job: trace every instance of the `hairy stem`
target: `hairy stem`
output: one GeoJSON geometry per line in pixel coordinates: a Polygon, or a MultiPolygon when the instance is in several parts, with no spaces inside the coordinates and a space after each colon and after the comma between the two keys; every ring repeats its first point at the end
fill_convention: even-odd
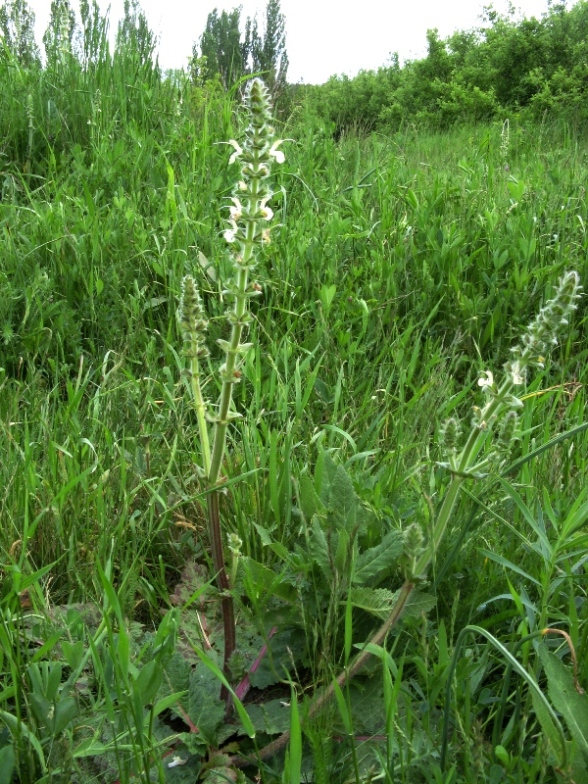
{"type": "MultiPolygon", "coordinates": [[[[231,679],[229,662],[236,646],[236,638],[233,599],[230,593],[230,586],[225,566],[220,519],[219,499],[220,493],[216,488],[208,496],[207,510],[214,568],[216,575],[216,584],[221,595],[224,635],[224,651],[223,672],[227,680],[231,679]]],[[[230,707],[230,694],[223,684],[220,696],[227,706],[227,712],[230,707]]]]}

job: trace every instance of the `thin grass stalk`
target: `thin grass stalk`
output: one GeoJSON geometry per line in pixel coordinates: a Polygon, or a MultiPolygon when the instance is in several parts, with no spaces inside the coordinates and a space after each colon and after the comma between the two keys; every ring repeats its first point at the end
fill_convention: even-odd
{"type": "MultiPolygon", "coordinates": [[[[447,759],[447,755],[449,728],[448,718],[451,711],[450,701],[451,697],[451,688],[457,663],[463,642],[467,634],[474,633],[483,635],[488,641],[506,659],[508,666],[507,675],[510,679],[510,674],[513,669],[523,678],[541,701],[548,712],[558,732],[561,742],[561,759],[558,766],[564,771],[567,766],[567,752],[565,734],[558,716],[534,679],[514,657],[512,653],[489,632],[481,627],[473,625],[467,625],[460,633],[456,642],[452,659],[448,670],[445,693],[444,716],[444,724],[440,763],[441,770],[445,771],[447,759]]],[[[525,642],[543,634],[542,630],[526,636],[517,643],[517,649],[525,642]]]]}

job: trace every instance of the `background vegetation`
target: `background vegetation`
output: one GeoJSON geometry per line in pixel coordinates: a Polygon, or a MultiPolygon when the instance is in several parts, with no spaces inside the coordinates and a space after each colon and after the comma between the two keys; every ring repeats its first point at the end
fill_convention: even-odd
{"type": "MultiPolygon", "coordinates": [[[[205,48],[235,16],[211,15],[189,73],[162,73],[155,56],[156,42],[137,3],[129,1],[112,52],[97,4],[81,1],[81,28],[74,28],[68,2],[54,0],[42,65],[25,0],[9,0],[0,11],[0,227],[4,246],[0,264],[0,781],[247,781],[372,781],[517,782],[586,781],[587,698],[575,690],[568,652],[576,652],[579,684],[588,683],[586,428],[586,311],[583,302],[545,367],[529,378],[511,472],[471,482],[439,552],[424,596],[360,675],[318,713],[311,698],[347,665],[353,648],[368,639],[403,575],[400,554],[369,568],[352,589],[382,590],[383,604],[349,599],[351,567],[343,553],[319,547],[315,517],[328,532],[340,528],[341,497],[348,515],[361,522],[360,558],[418,522],[426,534],[450,477],[441,468],[440,428],[449,415],[468,423],[481,371],[499,369],[565,269],[577,269],[586,284],[588,151],[585,134],[588,2],[552,6],[546,18],[517,22],[490,14],[488,29],[456,34],[444,42],[431,31],[426,59],[304,89],[285,84],[287,59],[278,3],[270,3],[263,35],[250,23],[247,55],[233,73],[205,48]],[[233,546],[229,566],[239,607],[239,653],[233,669],[248,716],[226,722],[213,668],[221,642],[217,597],[211,583],[195,414],[185,393],[176,312],[182,276],[190,272],[200,281],[212,339],[225,337],[227,257],[223,235],[234,178],[225,141],[240,138],[240,77],[266,68],[278,91],[279,132],[287,160],[276,172],[273,205],[280,222],[257,270],[259,289],[236,404],[243,418],[231,433],[222,515],[233,546]],[[289,746],[242,769],[234,755],[252,754],[290,727],[289,746]],[[268,652],[249,677],[249,697],[243,679],[265,643],[268,652]],[[278,44],[267,44],[271,7],[278,44]]],[[[209,357],[212,388],[220,354],[209,357]]]]}

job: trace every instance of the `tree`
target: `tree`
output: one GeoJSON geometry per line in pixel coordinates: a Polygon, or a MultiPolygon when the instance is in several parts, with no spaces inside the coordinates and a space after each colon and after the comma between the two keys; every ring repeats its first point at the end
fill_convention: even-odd
{"type": "Polygon", "coordinates": [[[5,46],[20,65],[28,68],[39,63],[39,50],[36,44],[34,35],[35,19],[34,12],[30,9],[26,0],[5,0],[4,4],[0,9],[0,32],[5,46]]]}
{"type": "Polygon", "coordinates": [[[80,0],[81,29],[78,35],[78,45],[84,69],[95,67],[101,62],[106,62],[110,60],[110,53],[108,45],[108,21],[106,17],[102,17],[96,0],[80,0]]]}
{"type": "Polygon", "coordinates": [[[243,38],[241,37],[240,18],[242,7],[238,7],[229,13],[215,9],[208,15],[206,27],[200,39],[200,47],[194,44],[191,70],[194,78],[219,76],[224,87],[228,89],[247,73],[262,73],[265,81],[275,100],[283,93],[287,85],[288,58],[286,48],[285,18],[281,11],[279,0],[267,0],[263,37],[260,33],[256,17],[246,19],[243,38]]]}
{"type": "Polygon", "coordinates": [[[71,7],[69,0],[52,0],[49,24],[43,37],[43,43],[45,48],[47,64],[50,68],[58,63],[63,63],[66,57],[72,53],[72,43],[75,27],[75,14],[71,7]]]}
{"type": "Polygon", "coordinates": [[[124,0],[124,15],[118,26],[116,38],[115,54],[137,58],[137,65],[150,68],[153,63],[153,57],[157,44],[157,40],[150,28],[146,17],[140,7],[138,0],[124,0]]]}
{"type": "Polygon", "coordinates": [[[200,39],[200,57],[199,59],[196,44],[193,48],[193,60],[204,59],[207,76],[219,75],[223,85],[227,89],[240,79],[245,71],[244,51],[241,43],[240,24],[241,6],[228,13],[223,10],[219,16],[217,8],[208,15],[206,27],[200,39]]]}
{"type": "Polygon", "coordinates": [[[289,63],[286,48],[285,18],[281,11],[279,0],[268,0],[266,8],[266,15],[263,41],[257,33],[257,25],[255,24],[254,36],[251,43],[252,47],[253,70],[263,72],[264,79],[275,101],[287,86],[287,72],[289,63]]]}

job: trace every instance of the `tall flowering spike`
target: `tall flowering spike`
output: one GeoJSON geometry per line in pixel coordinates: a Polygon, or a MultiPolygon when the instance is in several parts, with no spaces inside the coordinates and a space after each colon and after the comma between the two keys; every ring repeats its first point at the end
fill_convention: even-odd
{"type": "Polygon", "coordinates": [[[236,185],[229,209],[229,226],[224,233],[225,240],[236,250],[236,260],[239,265],[254,266],[252,247],[269,241],[269,228],[262,223],[272,221],[274,214],[268,203],[273,195],[267,183],[273,163],[282,163],[286,157],[279,148],[281,141],[274,138],[275,131],[272,125],[271,105],[268,91],[261,79],[255,79],[249,83],[244,101],[249,121],[242,146],[235,139],[228,142],[234,150],[229,159],[230,164],[238,161],[241,166],[241,177],[236,185]]]}
{"type": "Polygon", "coordinates": [[[559,282],[554,298],[547,302],[523,335],[521,345],[514,348],[513,353],[516,359],[523,359],[530,364],[543,364],[542,354],[552,346],[557,344],[557,337],[562,327],[566,326],[572,313],[577,307],[577,302],[580,296],[581,288],[578,272],[570,271],[563,275],[559,282]]]}
{"type": "Polygon", "coordinates": [[[572,313],[576,309],[581,290],[579,275],[573,270],[562,275],[553,298],[547,302],[522,336],[521,343],[512,349],[513,359],[504,365],[505,373],[501,383],[497,384],[491,371],[483,371],[478,381],[487,401],[482,407],[474,406],[470,432],[460,452],[456,454],[449,449],[449,461],[437,464],[452,471],[452,478],[433,529],[428,547],[418,559],[415,568],[417,574],[424,573],[430,564],[443,537],[459,496],[461,483],[468,478],[483,478],[491,468],[504,463],[516,438],[518,419],[517,410],[524,405],[517,393],[517,387],[524,384],[529,366],[542,367],[544,360],[543,353],[556,343],[559,332],[567,325],[572,313]],[[485,450],[496,426],[498,430],[493,443],[485,450]]]}
{"type": "Polygon", "coordinates": [[[214,419],[216,426],[209,479],[213,485],[217,481],[223,457],[227,424],[238,415],[231,408],[233,387],[240,381],[240,360],[252,345],[241,341],[251,319],[248,305],[251,298],[259,293],[259,287],[248,277],[255,266],[259,249],[269,241],[269,224],[275,214],[268,204],[272,196],[268,181],[273,163],[284,161],[284,154],[278,149],[281,141],[275,139],[268,89],[259,78],[249,82],[244,101],[247,117],[247,126],[241,143],[231,139],[229,143],[233,149],[228,164],[239,163],[240,171],[229,205],[228,227],[224,232],[224,237],[231,247],[234,266],[234,277],[226,283],[226,290],[232,297],[231,309],[226,314],[231,327],[230,339],[217,341],[224,353],[226,358],[219,371],[222,386],[217,412],[214,419]]]}
{"type": "Polygon", "coordinates": [[[181,286],[181,295],[177,315],[184,343],[183,352],[188,361],[186,373],[189,378],[193,401],[197,416],[199,429],[204,475],[208,475],[211,460],[208,430],[206,418],[209,405],[203,396],[200,381],[200,360],[207,357],[209,353],[205,342],[208,323],[205,314],[196,282],[190,274],[183,278],[181,286]]]}
{"type": "Polygon", "coordinates": [[[181,295],[178,310],[178,318],[184,341],[184,354],[189,357],[200,358],[206,357],[209,353],[205,343],[206,332],[208,324],[203,308],[199,292],[193,277],[188,275],[183,278],[181,286],[181,295]]]}

